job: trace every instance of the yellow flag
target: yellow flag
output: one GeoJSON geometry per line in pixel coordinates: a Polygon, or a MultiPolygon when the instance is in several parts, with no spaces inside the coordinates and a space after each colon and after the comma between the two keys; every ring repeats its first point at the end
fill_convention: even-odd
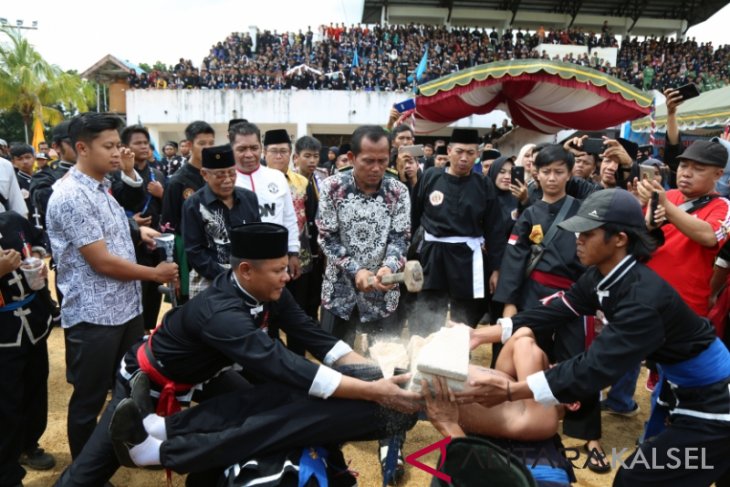
{"type": "MultiPolygon", "coordinates": [[[[38,146],[40,142],[45,141],[43,125],[38,114],[34,115],[33,127],[33,131],[32,146],[36,154],[39,152],[38,146]]],[[[37,171],[38,167],[35,161],[33,167],[33,172],[37,171]]]]}

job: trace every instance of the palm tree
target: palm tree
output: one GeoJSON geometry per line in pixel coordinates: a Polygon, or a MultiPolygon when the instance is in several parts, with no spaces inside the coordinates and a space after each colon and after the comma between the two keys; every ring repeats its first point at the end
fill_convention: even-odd
{"type": "Polygon", "coordinates": [[[10,41],[7,45],[0,45],[0,111],[16,111],[22,116],[25,127],[25,138],[28,143],[28,128],[35,116],[48,125],[55,125],[64,119],[63,109],[70,112],[88,110],[88,105],[93,99],[93,88],[77,75],[63,72],[58,66],[48,63],[16,29],[5,27],[0,29],[0,33],[5,34],[10,41]]]}

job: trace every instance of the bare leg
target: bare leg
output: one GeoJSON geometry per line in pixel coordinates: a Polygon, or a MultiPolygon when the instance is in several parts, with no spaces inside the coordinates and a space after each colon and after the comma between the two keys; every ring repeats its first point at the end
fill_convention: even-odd
{"type": "MultiPolygon", "coordinates": [[[[550,438],[558,431],[559,407],[545,407],[532,400],[519,400],[521,401],[507,402],[489,409],[477,404],[459,406],[460,426],[468,433],[526,441],[532,441],[550,438]]],[[[524,328],[517,331],[503,348],[497,360],[496,369],[491,372],[511,379],[524,380],[528,375],[546,369],[549,365],[546,355],[537,345],[531,330],[524,328]]]]}

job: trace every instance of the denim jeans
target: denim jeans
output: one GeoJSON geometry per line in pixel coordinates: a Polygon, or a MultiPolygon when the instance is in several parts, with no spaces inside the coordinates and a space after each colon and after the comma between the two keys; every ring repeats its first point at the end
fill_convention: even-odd
{"type": "Polygon", "coordinates": [[[637,381],[641,370],[641,363],[637,365],[624,374],[611,388],[606,400],[603,402],[607,407],[615,411],[622,412],[628,412],[636,408],[636,403],[633,398],[636,388],[637,381]]]}

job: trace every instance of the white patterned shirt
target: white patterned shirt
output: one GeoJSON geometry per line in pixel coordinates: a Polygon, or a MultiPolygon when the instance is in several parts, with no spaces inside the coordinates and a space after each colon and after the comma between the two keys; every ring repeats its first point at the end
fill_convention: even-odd
{"type": "Polygon", "coordinates": [[[80,248],[104,239],[109,253],[136,264],[135,249],[131,238],[129,224],[123,209],[110,193],[110,182],[105,178],[101,183],[73,167],[67,176],[56,184],[48,204],[47,215],[47,230],[57,267],[57,280],[59,288],[63,294],[62,309],[62,327],[68,328],[82,322],[110,326],[121,325],[142,313],[140,281],[122,281],[97,273],[80,253],[80,248]]]}

